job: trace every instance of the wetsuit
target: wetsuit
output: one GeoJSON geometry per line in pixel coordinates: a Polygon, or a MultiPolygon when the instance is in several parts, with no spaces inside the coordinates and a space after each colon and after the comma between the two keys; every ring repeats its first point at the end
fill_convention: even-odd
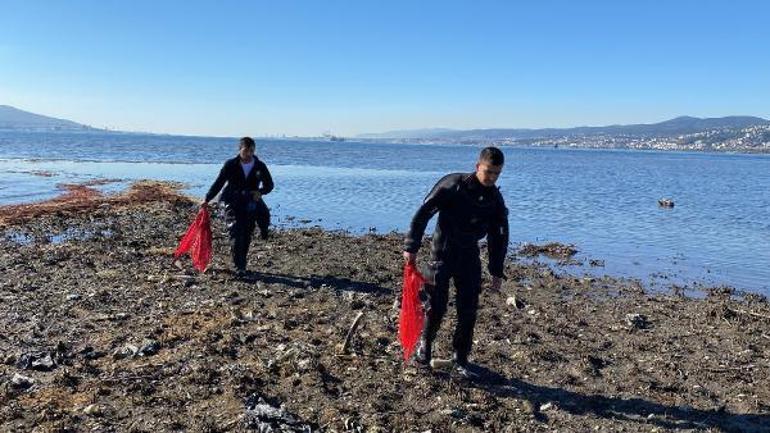
{"type": "Polygon", "coordinates": [[[454,280],[456,291],[457,324],[453,341],[455,361],[459,364],[466,364],[471,349],[481,283],[481,266],[478,243],[483,237],[487,236],[489,256],[488,270],[492,276],[504,278],[503,267],[508,245],[508,215],[503,198],[497,187],[484,187],[473,173],[457,173],[445,176],[436,184],[414,216],[405,241],[404,251],[415,253],[419,250],[424,232],[429,220],[438,212],[439,216],[433,237],[430,267],[434,274],[435,285],[430,291],[430,305],[427,311],[418,357],[419,362],[429,362],[431,355],[431,348],[442,319],[447,309],[449,285],[450,278],[454,280]]]}
{"type": "Polygon", "coordinates": [[[249,246],[256,224],[260,229],[261,237],[266,240],[270,221],[270,212],[262,198],[254,202],[252,193],[257,191],[264,195],[270,193],[274,186],[272,178],[266,165],[254,155],[253,160],[254,164],[246,176],[238,156],[225,162],[217,178],[204,198],[207,202],[214,198],[226,183],[220,199],[225,204],[227,225],[230,238],[232,259],[236,269],[240,271],[245,271],[249,246]]]}

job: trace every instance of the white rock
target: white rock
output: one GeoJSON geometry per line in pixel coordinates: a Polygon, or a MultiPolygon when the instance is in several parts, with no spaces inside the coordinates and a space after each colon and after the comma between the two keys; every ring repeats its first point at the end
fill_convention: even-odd
{"type": "Polygon", "coordinates": [[[90,416],[99,416],[103,413],[102,412],[101,408],[97,405],[95,404],[91,404],[84,408],[83,413],[90,416]]]}
{"type": "Polygon", "coordinates": [[[22,388],[28,388],[34,384],[34,380],[26,376],[17,373],[12,377],[11,382],[15,387],[22,388]]]}

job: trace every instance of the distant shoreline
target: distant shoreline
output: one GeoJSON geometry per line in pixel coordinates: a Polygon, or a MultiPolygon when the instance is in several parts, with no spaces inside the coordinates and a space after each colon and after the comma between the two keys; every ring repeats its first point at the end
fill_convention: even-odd
{"type": "MultiPolygon", "coordinates": [[[[495,146],[507,148],[571,150],[646,151],[722,154],[770,155],[770,147],[758,148],[741,148],[719,149],[709,148],[699,149],[683,147],[677,148],[634,147],[621,146],[611,147],[607,146],[573,145],[566,144],[557,146],[550,144],[541,145],[529,143],[521,143],[501,141],[488,141],[484,140],[456,142],[451,140],[421,139],[395,139],[346,137],[344,141],[336,141],[321,137],[285,137],[253,136],[256,141],[300,141],[326,143],[333,145],[363,143],[410,145],[463,146],[472,147],[495,146]]],[[[208,139],[237,140],[238,137],[196,135],[108,130],[95,128],[87,129],[28,129],[0,128],[0,133],[39,134],[114,135],[136,136],[177,137],[185,139],[208,139]]]]}

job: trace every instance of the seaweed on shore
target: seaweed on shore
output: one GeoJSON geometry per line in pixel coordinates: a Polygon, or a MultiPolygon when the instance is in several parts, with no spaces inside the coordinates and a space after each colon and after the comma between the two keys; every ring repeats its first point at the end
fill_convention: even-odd
{"type": "MultiPolygon", "coordinates": [[[[253,431],[385,432],[420,431],[448,432],[661,431],[767,432],[770,425],[770,305],[761,297],[739,298],[723,288],[702,299],[644,292],[638,284],[606,276],[587,279],[551,272],[545,265],[507,261],[502,290],[482,292],[472,360],[481,378],[473,382],[446,371],[429,372],[403,363],[396,336],[402,266],[400,234],[354,236],[317,229],[277,230],[268,242],[255,241],[249,255],[251,275],[237,280],[230,269],[224,221],[213,219],[215,259],[205,275],[176,267],[170,253],[196,212],[196,204],[165,184],[141,184],[112,198],[83,190],[81,196],[13,214],[0,229],[32,234],[28,243],[0,237],[0,431],[230,432],[253,431]],[[40,234],[68,230],[94,234],[52,242],[40,234]]],[[[455,315],[451,308],[438,337],[436,355],[449,358],[455,315]]]]}

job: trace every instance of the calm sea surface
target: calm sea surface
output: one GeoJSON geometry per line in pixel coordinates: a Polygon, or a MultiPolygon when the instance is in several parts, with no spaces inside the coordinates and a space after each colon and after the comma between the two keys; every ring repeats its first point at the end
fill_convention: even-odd
{"type": "MultiPolygon", "coordinates": [[[[748,155],[555,149],[503,148],[508,162],[499,184],[510,210],[511,243],[557,241],[577,245],[580,260],[603,259],[605,267],[574,266],[569,271],[628,276],[641,279],[651,286],[665,287],[670,284],[725,284],[770,295],[770,157],[748,155]],[[677,205],[672,209],[659,209],[657,199],[670,196],[677,205]]],[[[290,216],[332,229],[346,229],[356,232],[406,230],[412,215],[433,184],[445,173],[472,170],[479,148],[471,146],[390,144],[288,140],[257,140],[257,154],[269,165],[277,187],[266,199],[280,225],[290,216]]],[[[133,180],[150,178],[186,182],[190,194],[203,197],[225,159],[236,155],[236,139],[97,133],[0,132],[0,204],[38,201],[58,195],[56,185],[110,177],[121,181],[101,187],[108,191],[118,190],[133,180]]]]}

